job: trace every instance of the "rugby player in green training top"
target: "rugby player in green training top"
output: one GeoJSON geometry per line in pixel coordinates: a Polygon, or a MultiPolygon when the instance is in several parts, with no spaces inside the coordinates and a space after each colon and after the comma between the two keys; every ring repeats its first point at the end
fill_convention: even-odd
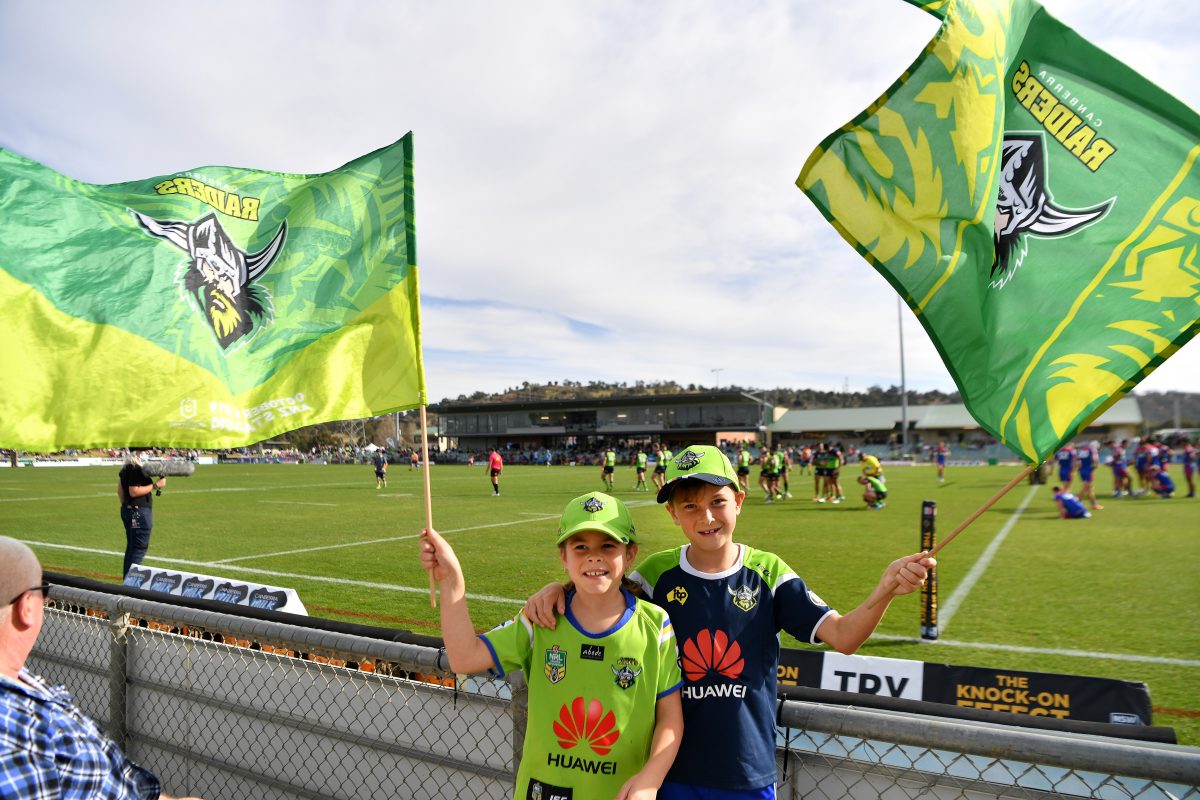
{"type": "Polygon", "coordinates": [[[644,450],[640,448],[636,452],[633,461],[635,468],[637,477],[637,481],[633,491],[649,491],[645,479],[645,475],[648,462],[648,457],[644,450]]]}
{"type": "Polygon", "coordinates": [[[612,492],[614,487],[614,475],[617,458],[615,451],[610,448],[606,450],[603,456],[602,477],[603,484],[608,492],[612,492]]]}
{"type": "Polygon", "coordinates": [[[467,607],[465,581],[457,557],[443,538],[433,530],[422,532],[421,565],[440,583],[442,632],[451,670],[457,673],[525,671],[528,687],[528,720],[514,800],[565,798],[578,800],[653,800],[675,757],[682,737],[681,676],[671,620],[663,609],[632,596],[625,575],[637,554],[635,529],[627,507],[617,499],[595,491],[569,501],[561,516],[557,539],[560,557],[574,587],[564,597],[565,624],[552,629],[533,626],[523,612],[503,625],[477,636],[467,607]]]}

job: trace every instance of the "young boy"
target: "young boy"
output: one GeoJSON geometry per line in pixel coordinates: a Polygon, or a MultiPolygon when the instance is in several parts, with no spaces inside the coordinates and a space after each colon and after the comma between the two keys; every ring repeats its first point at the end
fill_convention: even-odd
{"type": "Polygon", "coordinates": [[[663,609],[634,597],[622,584],[637,552],[634,526],[627,507],[614,497],[595,492],[571,500],[562,513],[557,538],[560,557],[574,587],[564,601],[566,624],[555,630],[533,627],[523,614],[477,637],[467,606],[465,580],[455,552],[435,530],[422,532],[421,565],[440,583],[442,632],[450,667],[455,673],[473,673],[489,669],[499,676],[517,668],[525,671],[528,685],[528,722],[513,800],[568,798],[575,800],[652,800],[678,750],[683,727],[679,689],[682,683],[671,621],[663,609]]]}
{"type": "MultiPolygon", "coordinates": [[[[725,800],[770,800],[775,797],[776,673],[779,650],[778,632],[784,629],[802,641],[828,644],[843,653],[851,653],[872,634],[893,597],[919,588],[935,561],[923,552],[892,562],[866,602],[844,616],[825,605],[778,556],[735,543],[732,536],[745,498],[729,460],[714,446],[688,446],[668,464],[667,481],[657,497],[689,541],[681,547],[652,555],[632,574],[651,600],[669,610],[681,647],[684,680],[683,711],[688,731],[675,762],[657,797],[661,800],[693,800],[717,796],[725,800]]],[[[525,612],[535,624],[554,627],[555,611],[563,612],[562,587],[551,583],[526,604],[525,612]]]]}

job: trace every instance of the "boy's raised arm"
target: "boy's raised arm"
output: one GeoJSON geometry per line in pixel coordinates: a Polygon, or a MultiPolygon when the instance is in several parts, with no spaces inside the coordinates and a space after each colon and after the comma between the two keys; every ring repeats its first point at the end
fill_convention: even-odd
{"type": "Polygon", "coordinates": [[[443,639],[451,671],[461,674],[469,674],[483,671],[495,665],[490,651],[487,646],[476,634],[466,601],[465,579],[455,553],[448,543],[433,529],[422,530],[420,554],[422,566],[440,584],[441,598],[441,622],[443,639]]]}
{"type": "Polygon", "coordinates": [[[557,617],[565,613],[565,587],[560,583],[549,583],[529,598],[523,608],[523,612],[533,625],[553,630],[556,626],[557,617]]]}
{"type": "Polygon", "coordinates": [[[926,552],[920,552],[894,561],[888,566],[875,589],[861,605],[843,616],[833,612],[817,628],[817,636],[825,643],[844,654],[851,654],[869,638],[884,615],[893,597],[913,592],[925,583],[929,569],[936,565],[936,560],[926,552]]]}

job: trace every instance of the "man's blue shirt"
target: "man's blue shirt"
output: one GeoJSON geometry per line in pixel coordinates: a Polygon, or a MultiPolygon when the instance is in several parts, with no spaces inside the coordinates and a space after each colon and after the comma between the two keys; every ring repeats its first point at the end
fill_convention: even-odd
{"type": "Polygon", "coordinates": [[[20,673],[22,684],[0,676],[0,798],[16,800],[107,798],[114,800],[159,798],[161,784],[153,774],[135,764],[75,706],[64,687],[49,687],[41,678],[24,669],[20,673]]]}

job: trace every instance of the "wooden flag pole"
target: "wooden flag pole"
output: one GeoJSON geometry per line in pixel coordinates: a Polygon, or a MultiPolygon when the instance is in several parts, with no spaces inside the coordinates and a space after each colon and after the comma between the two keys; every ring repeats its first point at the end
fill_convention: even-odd
{"type": "MultiPolygon", "coordinates": [[[[426,407],[423,403],[420,407],[420,418],[423,477],[426,519],[426,530],[432,530],[433,526],[431,492],[430,468],[428,445],[428,433],[426,407]]],[[[431,572],[429,578],[429,587],[431,608],[437,608],[437,585],[431,572]]]]}
{"type": "Polygon", "coordinates": [[[1040,465],[1032,464],[1023,469],[1006,485],[974,512],[945,538],[933,548],[929,555],[935,556],[960,533],[1019,483],[1032,473],[1040,465]]]}
{"type": "MultiPolygon", "coordinates": [[[[1030,474],[1038,468],[1039,464],[1031,464],[1022,470],[1001,489],[957,526],[948,536],[935,546],[929,555],[935,557],[951,541],[1030,474]]],[[[890,595],[891,588],[887,593],[870,601],[866,606],[869,610],[890,595]]]]}

